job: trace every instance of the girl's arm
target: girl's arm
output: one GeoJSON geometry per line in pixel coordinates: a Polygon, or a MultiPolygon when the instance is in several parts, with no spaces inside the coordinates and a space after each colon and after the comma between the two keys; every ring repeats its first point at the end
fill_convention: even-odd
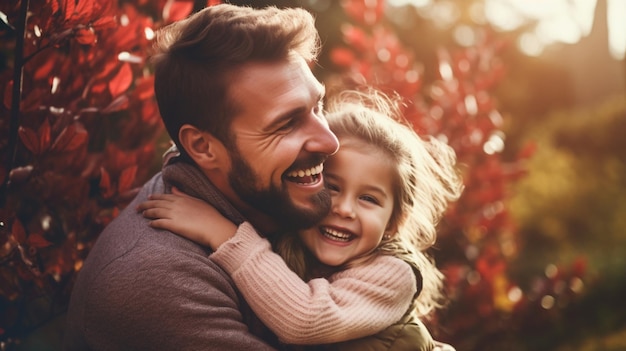
{"type": "Polygon", "coordinates": [[[313,279],[306,283],[288,268],[280,256],[273,252],[268,241],[259,237],[250,224],[245,221],[240,227],[235,237],[222,245],[210,258],[229,273],[246,300],[257,315],[283,342],[291,344],[326,344],[358,338],[377,333],[399,320],[407,311],[416,291],[416,278],[410,266],[400,259],[390,256],[380,256],[367,263],[334,274],[327,279],[313,279]]]}
{"type": "Polygon", "coordinates": [[[230,221],[209,204],[199,199],[187,195],[174,188],[172,194],[151,194],[148,200],[138,205],[137,210],[142,213],[144,217],[152,219],[149,225],[155,228],[168,230],[202,245],[210,247],[215,251],[221,244],[234,236],[237,229],[236,225],[230,221]]]}
{"type": "Polygon", "coordinates": [[[408,309],[416,290],[416,279],[410,266],[400,259],[389,256],[379,256],[367,263],[334,274],[327,279],[315,279],[305,282],[289,269],[281,257],[272,251],[269,241],[261,237],[249,223],[245,222],[238,228],[205,202],[186,196],[165,194],[155,196],[137,207],[147,217],[153,219],[150,226],[171,231],[204,245],[210,246],[216,251],[209,257],[227,271],[255,313],[283,342],[291,344],[326,344],[353,339],[377,333],[400,319],[408,309]],[[207,228],[212,228],[211,232],[219,235],[207,235],[207,228]],[[216,226],[225,226],[220,230],[213,230],[216,226]]]}

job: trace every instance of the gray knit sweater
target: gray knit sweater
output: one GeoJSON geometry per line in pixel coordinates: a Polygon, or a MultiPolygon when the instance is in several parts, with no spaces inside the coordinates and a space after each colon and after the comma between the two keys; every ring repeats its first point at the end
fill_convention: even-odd
{"type": "Polygon", "coordinates": [[[64,345],[64,350],[273,350],[262,338],[272,339],[265,328],[261,326],[237,291],[230,277],[208,258],[208,252],[202,247],[170,232],[152,229],[134,208],[150,194],[168,192],[172,185],[193,196],[201,198],[210,203],[236,224],[243,222],[243,216],[230,205],[199,170],[189,164],[177,162],[167,166],[147,183],[135,199],[101,234],[88,256],[74,286],[67,317],[64,345]]]}

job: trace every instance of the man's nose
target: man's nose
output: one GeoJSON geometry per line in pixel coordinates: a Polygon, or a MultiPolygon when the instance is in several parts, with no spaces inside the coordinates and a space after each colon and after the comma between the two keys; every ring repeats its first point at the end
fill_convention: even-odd
{"type": "Polygon", "coordinates": [[[307,151],[313,153],[319,153],[329,155],[336,153],[339,147],[339,142],[336,136],[330,129],[324,117],[315,116],[311,116],[308,132],[311,134],[305,146],[307,151]]]}

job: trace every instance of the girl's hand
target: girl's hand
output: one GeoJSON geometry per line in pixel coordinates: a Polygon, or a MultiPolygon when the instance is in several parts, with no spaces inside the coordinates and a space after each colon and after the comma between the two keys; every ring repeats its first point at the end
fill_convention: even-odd
{"type": "Polygon", "coordinates": [[[140,204],[136,209],[146,218],[152,219],[149,225],[154,228],[168,230],[202,245],[209,246],[215,250],[224,242],[233,237],[238,227],[228,220],[209,204],[199,199],[187,195],[174,188],[172,194],[156,194],[150,195],[148,200],[140,204]]]}

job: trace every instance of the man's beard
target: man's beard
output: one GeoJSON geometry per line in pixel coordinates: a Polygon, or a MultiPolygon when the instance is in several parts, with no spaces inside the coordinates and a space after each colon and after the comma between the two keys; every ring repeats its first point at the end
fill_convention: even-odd
{"type": "Polygon", "coordinates": [[[256,181],[257,177],[247,161],[243,159],[236,148],[232,148],[230,153],[232,164],[232,169],[228,176],[230,185],[238,196],[245,202],[257,210],[266,214],[275,220],[280,226],[293,230],[297,230],[311,227],[319,222],[328,214],[331,204],[331,200],[330,193],[325,188],[320,192],[311,196],[312,209],[305,209],[296,207],[291,200],[288,192],[285,187],[279,188],[270,183],[269,188],[262,189],[256,188],[256,181]]]}

